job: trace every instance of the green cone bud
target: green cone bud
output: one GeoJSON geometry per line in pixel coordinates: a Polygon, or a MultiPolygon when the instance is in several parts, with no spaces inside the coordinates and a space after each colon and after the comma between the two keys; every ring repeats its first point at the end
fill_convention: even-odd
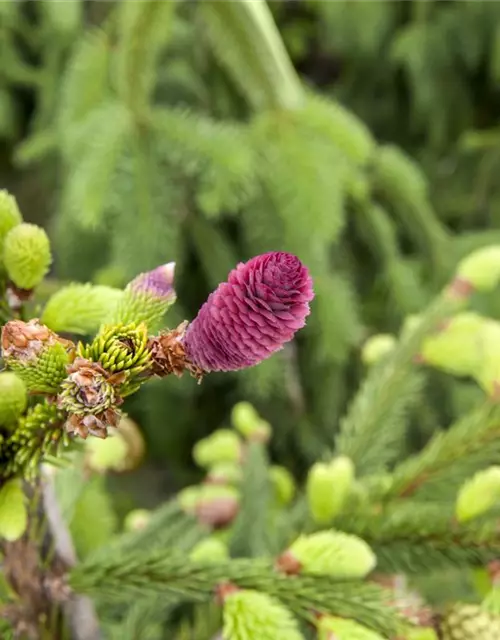
{"type": "Polygon", "coordinates": [[[500,585],[493,587],[486,596],[481,605],[481,608],[492,615],[500,618],[500,585]]]}
{"type": "Polygon", "coordinates": [[[109,320],[123,294],[120,290],[105,286],[97,286],[89,284],[76,284],[63,287],[50,298],[46,305],[41,319],[43,323],[55,332],[65,332],[80,335],[86,335],[96,333],[101,325],[109,320]]]}
{"type": "Polygon", "coordinates": [[[480,606],[470,604],[464,605],[456,604],[448,613],[442,621],[440,631],[442,640],[498,640],[500,637],[500,619],[482,610],[480,606]]]}
{"type": "Polygon", "coordinates": [[[248,402],[240,402],[233,406],[231,417],[231,423],[237,431],[247,439],[256,440],[266,442],[270,439],[272,430],[270,424],[261,418],[253,406],[248,402]]]}
{"type": "Polygon", "coordinates": [[[191,514],[195,513],[197,504],[199,503],[202,494],[203,486],[201,485],[195,485],[184,488],[177,495],[177,500],[182,510],[187,514],[191,514]]]}
{"type": "Polygon", "coordinates": [[[277,567],[288,573],[303,573],[317,575],[327,575],[337,578],[362,578],[372,571],[376,564],[376,558],[373,552],[366,542],[356,536],[332,530],[300,536],[278,560],[277,567]],[[295,568],[291,569],[295,563],[295,568]]]}
{"type": "Polygon", "coordinates": [[[16,286],[22,289],[30,290],[34,288],[43,280],[49,269],[52,259],[49,240],[44,230],[36,225],[26,223],[22,223],[9,231],[4,240],[4,264],[9,277],[16,286]]]}
{"type": "Polygon", "coordinates": [[[485,319],[482,330],[479,337],[478,352],[479,354],[478,365],[472,375],[484,391],[491,397],[496,399],[500,399],[500,322],[493,320],[485,319]]]}
{"type": "Polygon", "coordinates": [[[278,601],[265,594],[249,590],[237,590],[224,598],[223,619],[223,636],[225,640],[303,640],[292,614],[278,601]]]}
{"type": "Polygon", "coordinates": [[[13,228],[22,223],[22,217],[15,198],[5,190],[0,190],[0,262],[2,261],[4,242],[6,236],[13,228]]]}
{"type": "Polygon", "coordinates": [[[393,350],[397,343],[396,338],[390,334],[378,334],[368,339],[365,343],[362,350],[362,361],[367,365],[373,365],[393,350]]]}
{"type": "Polygon", "coordinates": [[[317,626],[318,632],[318,640],[385,640],[378,633],[363,626],[353,620],[331,616],[322,616],[317,626]]]}
{"type": "Polygon", "coordinates": [[[210,537],[199,542],[192,550],[189,557],[191,561],[208,564],[224,562],[229,559],[229,554],[227,546],[219,539],[214,537],[210,537]]]}
{"type": "Polygon", "coordinates": [[[99,473],[103,473],[107,471],[120,471],[126,466],[126,462],[129,447],[125,439],[118,430],[109,428],[108,435],[106,439],[93,438],[86,440],[85,448],[86,450],[86,461],[87,467],[91,470],[99,473]]]}
{"type": "Polygon", "coordinates": [[[456,273],[458,278],[467,283],[475,290],[485,292],[489,292],[496,288],[500,279],[500,245],[495,245],[481,248],[473,252],[459,263],[456,273]]]}
{"type": "Polygon", "coordinates": [[[207,481],[212,483],[236,485],[240,484],[243,476],[243,471],[240,464],[231,462],[220,462],[222,463],[217,463],[210,468],[207,475],[207,481]]]}
{"type": "Polygon", "coordinates": [[[205,484],[203,486],[194,510],[197,517],[200,523],[214,528],[218,528],[227,526],[233,522],[239,511],[240,499],[240,492],[234,487],[228,486],[205,484]]]}
{"type": "Polygon", "coordinates": [[[427,627],[428,628],[412,628],[406,631],[406,636],[405,640],[439,640],[439,639],[435,630],[427,627]]]}
{"type": "Polygon", "coordinates": [[[352,462],[349,458],[342,456],[335,459],[330,464],[320,463],[314,464],[309,471],[306,488],[307,497],[310,511],[315,521],[319,524],[326,524],[339,514],[343,507],[353,484],[354,478],[354,467],[352,462]]]}
{"type": "Polygon", "coordinates": [[[500,502],[500,466],[493,466],[485,470],[476,473],[471,479],[464,483],[459,492],[456,504],[456,517],[461,523],[475,518],[485,513],[500,502]]]}
{"type": "Polygon", "coordinates": [[[25,503],[25,497],[22,489],[22,485],[20,479],[14,479],[5,483],[0,490],[0,538],[10,541],[16,540],[22,536],[26,529],[27,525],[27,509],[25,503]]]}
{"type": "Polygon", "coordinates": [[[26,410],[27,404],[27,391],[26,386],[22,379],[12,372],[0,372],[0,425],[7,426],[15,423],[21,414],[26,410]]]}
{"type": "Polygon", "coordinates": [[[290,504],[294,497],[296,490],[296,486],[295,481],[291,473],[286,468],[275,465],[270,467],[269,472],[271,481],[274,487],[276,499],[279,504],[283,506],[290,504]]]}
{"type": "Polygon", "coordinates": [[[137,509],[129,512],[126,516],[124,520],[124,530],[128,532],[134,532],[142,530],[147,526],[151,518],[151,512],[145,509],[137,509]]]}
{"type": "Polygon", "coordinates": [[[482,356],[481,341],[481,336],[485,326],[486,319],[478,314],[470,312],[466,312],[457,315],[451,319],[444,329],[426,338],[423,342],[420,354],[424,362],[454,375],[463,376],[471,376],[476,373],[480,365],[482,356]]]}
{"type": "Polygon", "coordinates": [[[241,458],[241,443],[240,439],[236,433],[228,429],[219,429],[214,432],[208,437],[201,440],[193,447],[193,457],[195,461],[200,467],[207,468],[218,463],[227,462],[238,462],[241,458]]]}

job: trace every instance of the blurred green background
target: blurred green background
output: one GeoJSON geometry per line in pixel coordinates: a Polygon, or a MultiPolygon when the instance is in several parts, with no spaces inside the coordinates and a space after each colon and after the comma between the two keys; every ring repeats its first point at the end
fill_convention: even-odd
{"type": "MultiPolygon", "coordinates": [[[[132,398],[126,408],[144,432],[149,460],[138,472],[120,480],[127,509],[137,497],[146,506],[197,477],[191,458],[192,443],[226,423],[232,404],[245,398],[274,426],[273,456],[299,475],[332,445],[338,424],[364,373],[358,353],[364,340],[373,333],[398,330],[405,317],[418,311],[445,281],[459,258],[474,248],[500,241],[500,127],[500,3],[480,1],[275,1],[270,3],[218,2],[3,0],[0,4],[0,185],[15,194],[25,219],[44,225],[52,239],[55,259],[51,280],[39,295],[44,296],[59,282],[87,280],[121,287],[140,272],[175,259],[178,302],[167,318],[170,326],[193,317],[206,297],[237,262],[271,249],[295,252],[311,269],[317,292],[308,326],[281,353],[258,367],[237,374],[211,374],[199,387],[190,377],[153,383],[132,398]]],[[[424,443],[436,427],[448,424],[472,404],[477,392],[473,386],[433,373],[427,375],[427,403],[411,412],[408,450],[424,443]]],[[[500,305],[493,299],[483,311],[500,318],[500,305]]]]}

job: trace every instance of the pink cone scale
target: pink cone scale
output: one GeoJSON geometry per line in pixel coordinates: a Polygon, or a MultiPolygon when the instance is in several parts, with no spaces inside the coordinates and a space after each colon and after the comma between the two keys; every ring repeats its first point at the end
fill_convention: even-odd
{"type": "Polygon", "coordinates": [[[283,252],[270,252],[253,258],[245,263],[241,263],[229,274],[227,282],[220,284],[201,308],[197,316],[187,329],[184,339],[186,354],[193,363],[205,371],[234,371],[253,366],[266,359],[282,348],[284,344],[292,340],[296,332],[303,327],[310,312],[309,304],[314,296],[312,281],[308,270],[296,256],[283,252]]]}

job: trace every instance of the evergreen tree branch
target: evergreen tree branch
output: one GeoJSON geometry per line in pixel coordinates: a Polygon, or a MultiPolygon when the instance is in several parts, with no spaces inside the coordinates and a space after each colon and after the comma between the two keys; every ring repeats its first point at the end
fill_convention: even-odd
{"type": "Polygon", "coordinates": [[[379,471],[389,462],[394,459],[395,447],[400,438],[402,419],[420,384],[412,367],[412,361],[418,350],[422,340],[441,320],[457,311],[465,304],[464,300],[448,294],[446,290],[433,301],[422,315],[419,324],[402,336],[397,347],[387,360],[372,368],[353,401],[346,416],[341,423],[341,430],[336,440],[336,448],[338,452],[349,457],[355,462],[359,476],[379,471]]]}
{"type": "Polygon", "coordinates": [[[453,425],[448,431],[437,433],[421,452],[409,458],[396,467],[387,497],[403,497],[414,496],[418,499],[443,501],[454,497],[461,484],[469,477],[482,468],[492,464],[500,464],[500,409],[488,401],[484,405],[474,410],[453,425]]]}
{"type": "Polygon", "coordinates": [[[208,34],[214,48],[236,83],[240,85],[251,105],[256,109],[275,108],[294,109],[301,105],[304,98],[300,82],[284,46],[267,4],[262,0],[241,0],[237,2],[222,2],[207,0],[199,5],[208,30],[208,34]]]}
{"type": "Polygon", "coordinates": [[[202,565],[190,562],[186,557],[175,552],[160,551],[147,553],[137,553],[127,558],[104,558],[96,563],[85,563],[74,569],[69,578],[71,587],[77,592],[108,597],[151,593],[175,594],[182,601],[209,601],[212,597],[218,584],[229,581],[242,588],[257,590],[278,598],[295,613],[309,620],[313,611],[354,618],[371,628],[390,635],[396,632],[398,625],[397,615],[386,605],[386,593],[376,586],[357,582],[335,582],[331,578],[307,576],[289,577],[276,573],[268,564],[255,560],[236,560],[221,564],[202,565]]]}

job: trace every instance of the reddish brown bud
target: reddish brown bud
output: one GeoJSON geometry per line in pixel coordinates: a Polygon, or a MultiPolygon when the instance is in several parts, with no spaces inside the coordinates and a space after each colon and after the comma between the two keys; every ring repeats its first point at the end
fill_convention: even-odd
{"type": "Polygon", "coordinates": [[[275,565],[274,564],[276,570],[287,575],[298,575],[302,569],[302,565],[300,562],[293,554],[289,549],[280,555],[276,560],[275,565]]]}
{"type": "Polygon", "coordinates": [[[177,328],[154,337],[150,338],[148,345],[153,364],[152,369],[153,376],[164,377],[171,374],[181,377],[186,370],[200,382],[204,372],[187,358],[183,340],[188,323],[183,321],[177,328]]]}

